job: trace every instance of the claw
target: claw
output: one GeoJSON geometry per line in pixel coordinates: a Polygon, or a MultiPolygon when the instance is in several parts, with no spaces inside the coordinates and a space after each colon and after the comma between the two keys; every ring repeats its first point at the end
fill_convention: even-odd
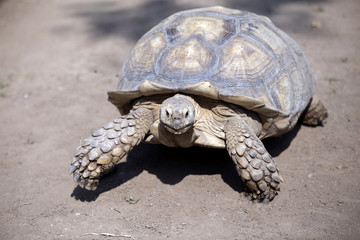
{"type": "Polygon", "coordinates": [[[81,179],[79,183],[78,183],[80,187],[85,188],[85,183],[87,182],[83,179],[81,179]]]}
{"type": "Polygon", "coordinates": [[[76,173],[76,175],[75,173],[73,179],[75,183],[78,183],[80,176],[80,175],[76,173]]]}
{"type": "Polygon", "coordinates": [[[71,165],[68,171],[68,174],[70,175],[78,168],[76,166],[72,165],[71,165]]]}

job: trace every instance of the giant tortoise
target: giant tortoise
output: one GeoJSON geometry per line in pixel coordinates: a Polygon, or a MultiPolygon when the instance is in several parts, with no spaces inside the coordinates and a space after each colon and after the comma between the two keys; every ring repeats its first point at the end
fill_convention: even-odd
{"type": "Polygon", "coordinates": [[[96,189],[100,177],[124,158],[130,150],[141,142],[159,143],[171,147],[190,147],[195,145],[214,148],[226,148],[245,184],[248,196],[259,202],[270,202],[279,190],[279,185],[283,180],[275,163],[260,140],[268,137],[281,135],[291,130],[300,118],[304,124],[321,125],[327,117],[327,112],[323,105],[314,95],[316,78],[299,46],[290,37],[277,27],[266,17],[247,12],[220,7],[211,7],[184,11],[171,15],[149,31],[140,39],[124,62],[117,90],[108,92],[109,100],[120,110],[121,116],[97,130],[78,147],[68,172],[80,186],[90,190],[96,189]]]}

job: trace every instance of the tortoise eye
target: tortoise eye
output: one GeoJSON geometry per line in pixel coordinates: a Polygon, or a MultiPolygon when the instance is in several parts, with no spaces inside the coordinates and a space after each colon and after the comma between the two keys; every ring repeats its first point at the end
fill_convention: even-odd
{"type": "Polygon", "coordinates": [[[166,112],[166,116],[169,117],[170,117],[171,113],[171,111],[167,109],[164,111],[166,112]]]}
{"type": "Polygon", "coordinates": [[[185,108],[184,113],[185,118],[188,118],[189,114],[189,110],[187,108],[186,110],[185,108]]]}

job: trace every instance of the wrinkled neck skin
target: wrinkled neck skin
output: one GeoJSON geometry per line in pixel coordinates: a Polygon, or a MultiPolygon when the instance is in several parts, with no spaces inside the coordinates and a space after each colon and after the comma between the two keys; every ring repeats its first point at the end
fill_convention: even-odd
{"type": "Polygon", "coordinates": [[[241,117],[258,136],[261,133],[262,125],[257,115],[238,106],[220,101],[203,97],[180,94],[164,96],[160,95],[141,98],[134,105],[134,109],[144,107],[153,111],[153,115],[155,120],[150,129],[150,133],[146,141],[152,143],[160,143],[170,147],[190,147],[195,145],[218,148],[225,148],[225,125],[228,119],[232,117],[241,117]]]}

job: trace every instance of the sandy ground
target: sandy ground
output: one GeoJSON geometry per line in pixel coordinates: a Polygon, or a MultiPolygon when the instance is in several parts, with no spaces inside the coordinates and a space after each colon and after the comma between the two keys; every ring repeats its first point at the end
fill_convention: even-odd
{"type": "Polygon", "coordinates": [[[30,0],[0,1],[0,120],[0,239],[305,239],[360,239],[360,186],[359,182],[360,126],[360,4],[359,0],[327,1],[259,1],[162,1],[134,0],[130,1],[30,0]],[[266,140],[265,144],[280,168],[284,181],[279,195],[269,205],[255,204],[242,197],[243,186],[226,151],[199,148],[173,149],[155,145],[140,145],[109,175],[103,178],[98,191],[90,192],[77,187],[67,172],[72,155],[80,140],[87,137],[90,129],[96,129],[119,115],[116,109],[107,100],[106,91],[114,89],[123,60],[139,37],[165,17],[180,10],[211,5],[221,5],[268,15],[278,26],[290,34],[302,47],[318,77],[317,92],[328,108],[329,118],[325,127],[312,128],[299,125],[290,133],[280,138],[266,140]]]}

